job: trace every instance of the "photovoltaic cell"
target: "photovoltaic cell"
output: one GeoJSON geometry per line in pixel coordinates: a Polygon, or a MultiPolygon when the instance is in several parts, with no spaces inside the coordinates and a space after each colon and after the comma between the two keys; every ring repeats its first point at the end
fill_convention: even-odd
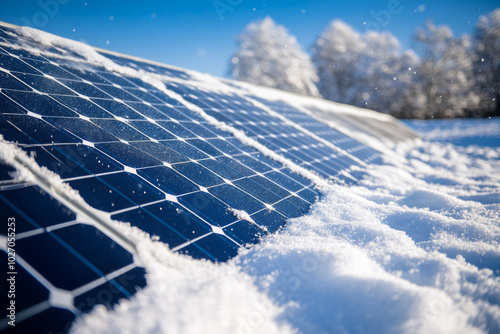
{"type": "MultiPolygon", "coordinates": [[[[188,105],[186,101],[202,109],[204,113],[243,132],[250,138],[300,166],[334,182],[342,182],[352,167],[375,160],[379,153],[283,102],[265,100],[255,96],[206,90],[192,86],[193,75],[185,71],[129,57],[102,53],[117,64],[163,76],[167,89],[180,95],[185,101],[177,100],[138,78],[125,76],[85,62],[82,57],[60,48],[43,46],[19,35],[9,27],[0,27],[0,116],[0,128],[3,141],[13,143],[32,157],[37,164],[56,174],[80,195],[90,207],[103,212],[114,220],[126,222],[158,238],[173,250],[200,259],[225,261],[236,255],[239,249],[257,243],[260,238],[281,228],[288,219],[304,214],[320,195],[312,182],[246,144],[232,134],[216,127],[188,105]],[[41,50],[36,55],[26,51],[24,47],[41,50]],[[242,219],[242,211],[250,218],[242,219]]],[[[3,222],[14,216],[17,225],[16,258],[19,282],[29,287],[18,306],[17,329],[42,332],[68,331],[75,316],[90,311],[95,304],[111,306],[122,298],[127,298],[146,285],[145,270],[136,262],[134,251],[107,231],[100,222],[82,213],[78,205],[56,193],[48,185],[35,182],[21,182],[13,178],[14,167],[0,164],[0,214],[3,222]]],[[[9,328],[5,317],[0,324],[0,330],[9,328]]],[[[1,288],[8,289],[4,280],[1,288]]]]}

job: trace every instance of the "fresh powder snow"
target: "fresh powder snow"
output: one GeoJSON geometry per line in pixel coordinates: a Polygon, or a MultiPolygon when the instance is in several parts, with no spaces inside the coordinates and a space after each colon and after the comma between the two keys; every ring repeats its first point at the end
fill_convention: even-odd
{"type": "Polygon", "coordinates": [[[105,333],[109,332],[138,333],[359,333],[363,332],[406,333],[499,333],[500,326],[500,145],[490,147],[500,131],[500,119],[468,121],[427,121],[407,123],[422,133],[423,140],[396,146],[402,159],[387,161],[386,165],[369,167],[361,171],[363,177],[357,185],[349,187],[332,185],[324,189],[324,197],[314,205],[307,215],[290,221],[284,229],[264,239],[261,244],[243,252],[227,263],[215,264],[172,253],[159,243],[145,243],[139,253],[148,270],[148,286],[131,299],[123,301],[111,311],[100,305],[90,314],[79,320],[73,328],[73,333],[105,333]],[[433,141],[441,130],[455,141],[462,137],[461,146],[454,145],[439,136],[439,142],[433,141]],[[475,146],[465,146],[466,138],[473,139],[475,146]]]}

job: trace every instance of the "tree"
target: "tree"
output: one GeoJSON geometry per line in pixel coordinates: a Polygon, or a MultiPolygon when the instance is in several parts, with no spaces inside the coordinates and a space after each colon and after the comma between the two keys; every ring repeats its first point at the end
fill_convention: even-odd
{"type": "Polygon", "coordinates": [[[397,38],[388,32],[381,33],[374,31],[370,31],[363,35],[364,46],[359,56],[359,61],[357,66],[358,76],[357,74],[358,81],[356,85],[357,97],[358,105],[363,104],[367,107],[382,112],[389,113],[400,118],[408,118],[414,116],[414,109],[418,107],[418,100],[412,92],[412,81],[415,73],[413,68],[418,64],[418,57],[411,51],[403,51],[397,38]]]}
{"type": "Polygon", "coordinates": [[[480,95],[481,99],[480,106],[483,111],[494,116],[500,116],[500,8],[485,16],[481,16],[475,29],[474,36],[474,49],[475,53],[474,62],[474,72],[476,79],[476,88],[480,95]]]}
{"type": "Polygon", "coordinates": [[[415,88],[425,99],[422,110],[424,118],[433,118],[460,117],[465,115],[465,109],[474,108],[479,102],[479,98],[473,89],[474,84],[469,37],[465,36],[461,38],[454,38],[448,26],[434,26],[429,20],[424,27],[417,28],[414,37],[421,54],[420,64],[417,66],[415,88]]]}
{"type": "Polygon", "coordinates": [[[235,79],[288,91],[315,96],[320,96],[315,84],[319,79],[308,55],[303,52],[295,37],[291,36],[284,27],[275,23],[269,16],[265,19],[249,24],[237,38],[239,46],[231,60],[230,71],[235,79]]]}
{"type": "Polygon", "coordinates": [[[414,74],[413,67],[417,64],[418,60],[415,54],[409,51],[403,52],[399,42],[396,37],[387,32],[381,33],[371,31],[361,35],[344,22],[335,19],[320,35],[312,47],[312,58],[320,77],[319,88],[320,92],[324,98],[335,101],[373,109],[382,112],[405,118],[411,117],[419,99],[414,99],[410,93],[412,89],[411,85],[414,74]]]}
{"type": "Polygon", "coordinates": [[[330,24],[320,35],[312,47],[312,59],[319,75],[319,91],[324,98],[341,103],[356,104],[357,98],[355,87],[359,80],[358,76],[358,66],[361,50],[365,47],[363,39],[354,29],[342,21],[338,20],[334,20],[330,24]]]}

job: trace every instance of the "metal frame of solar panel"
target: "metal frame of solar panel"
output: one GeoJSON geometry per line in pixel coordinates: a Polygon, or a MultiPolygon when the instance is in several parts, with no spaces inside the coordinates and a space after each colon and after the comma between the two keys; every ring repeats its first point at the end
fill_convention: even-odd
{"type": "MultiPolygon", "coordinates": [[[[261,236],[278,230],[288,219],[305,213],[320,194],[313,183],[237,139],[232,134],[219,130],[198,114],[143,81],[95,67],[26,52],[23,47],[43,48],[28,40],[22,40],[22,48],[14,30],[3,25],[0,29],[0,128],[5,141],[10,142],[33,156],[37,164],[57,174],[92,207],[105,213],[110,219],[128,222],[169,245],[172,250],[213,261],[224,261],[236,255],[239,248],[256,243],[261,236]],[[244,210],[252,219],[240,219],[237,210],[244,210]]],[[[134,256],[134,251],[96,222],[83,217],[77,206],[62,199],[43,183],[21,183],[12,178],[12,166],[1,165],[0,194],[1,218],[5,223],[11,215],[16,217],[16,257],[18,285],[24,287],[18,294],[17,318],[20,328],[36,328],[40,331],[67,331],[75,315],[91,310],[95,304],[111,305],[121,298],[127,298],[146,285],[144,269],[134,256]]],[[[271,102],[251,96],[206,92],[171,82],[166,86],[217,119],[243,131],[250,137],[277,153],[325,178],[344,179],[343,172],[360,163],[356,160],[371,161],[378,153],[283,103],[271,102]],[[264,104],[287,118],[287,122],[256,106],[252,101],[264,104]],[[313,136],[300,131],[299,126],[308,129],[313,136]]],[[[190,79],[189,74],[179,70],[126,57],[105,54],[115,62],[178,79],[190,79]]],[[[68,56],[68,50],[50,47],[52,53],[68,56]]],[[[5,318],[0,321],[0,329],[12,329],[5,318]]],[[[2,255],[7,263],[7,247],[2,243],[2,255]]]]}

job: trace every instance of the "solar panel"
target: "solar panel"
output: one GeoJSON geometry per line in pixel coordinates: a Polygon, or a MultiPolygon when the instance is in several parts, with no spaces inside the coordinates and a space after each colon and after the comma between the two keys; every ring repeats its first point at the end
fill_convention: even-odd
{"type": "MultiPolygon", "coordinates": [[[[313,182],[229,132],[221,129],[208,120],[208,115],[244,133],[250,138],[296,165],[334,182],[352,183],[357,181],[349,172],[353,167],[375,162],[381,156],[377,151],[330,127],[284,102],[271,101],[249,94],[216,91],[191,85],[196,79],[187,71],[100,51],[117,64],[162,76],[166,88],[182,97],[178,100],[137,77],[126,76],[89,63],[70,50],[54,46],[47,47],[20,35],[12,27],[4,26],[0,30],[0,128],[4,143],[11,143],[32,157],[37,164],[56,174],[82,197],[99,215],[53,189],[48,179],[34,171],[34,181],[20,181],[13,176],[14,167],[3,162],[1,166],[0,197],[2,221],[16,220],[15,268],[18,285],[26,288],[16,298],[16,329],[59,332],[68,330],[75,316],[88,311],[96,304],[112,305],[121,298],[127,298],[146,285],[145,270],[135,256],[134,244],[112,231],[103,221],[107,219],[127,222],[166,243],[172,250],[200,259],[225,261],[235,256],[240,248],[257,243],[259,238],[282,227],[288,219],[304,214],[320,195],[313,182]],[[207,117],[193,110],[189,103],[201,109],[207,117]]],[[[2,256],[7,263],[6,230],[3,230],[2,256]]],[[[0,330],[12,330],[8,317],[1,320],[0,330]]],[[[10,288],[4,279],[2,286],[6,292],[10,288]]],[[[17,154],[18,163],[26,162],[17,154]]]]}

